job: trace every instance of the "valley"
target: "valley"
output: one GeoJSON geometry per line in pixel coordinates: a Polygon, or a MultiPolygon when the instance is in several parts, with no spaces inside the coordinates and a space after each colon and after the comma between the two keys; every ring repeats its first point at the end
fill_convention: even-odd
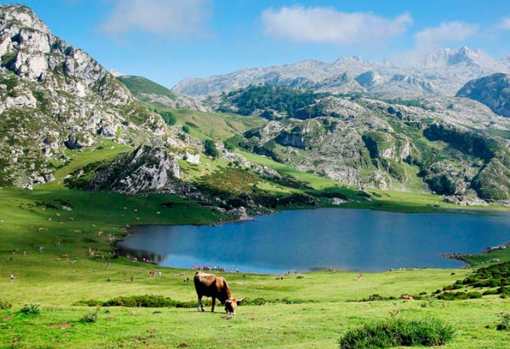
{"type": "MultiPolygon", "coordinates": [[[[467,47],[436,50],[414,64],[366,61],[359,57],[343,57],[332,63],[311,60],[280,66],[245,69],[224,75],[185,79],[171,89],[143,77],[110,72],[91,56],[57,36],[27,5],[0,5],[0,348],[336,348],[347,331],[377,320],[436,318],[455,327],[456,336],[444,348],[505,348],[509,334],[498,329],[510,307],[508,296],[510,252],[506,237],[510,200],[510,120],[507,116],[510,62],[467,47]],[[222,249],[240,250],[239,264],[250,262],[243,256],[269,249],[275,259],[291,256],[279,253],[288,244],[295,259],[303,262],[301,270],[285,275],[290,264],[256,273],[215,272],[227,278],[236,297],[248,297],[235,316],[222,313],[197,313],[195,292],[191,264],[227,256],[222,249]],[[149,251],[150,261],[135,260],[119,249],[120,243],[147,225],[207,231],[193,240],[183,235],[187,250],[181,253],[191,265],[159,265],[158,251],[149,251]],[[268,222],[244,240],[238,228],[253,218],[268,222]],[[378,259],[383,253],[398,258],[397,245],[407,256],[389,264],[378,259]],[[380,238],[399,241],[356,251],[353,245],[375,244],[380,238]],[[455,260],[426,259],[438,253],[464,253],[455,260]],[[347,227],[351,235],[339,236],[336,230],[324,233],[328,226],[347,227]],[[421,247],[425,251],[421,262],[435,264],[412,267],[421,247]],[[207,242],[219,230],[228,232],[221,241],[207,242]],[[309,248],[314,242],[323,243],[329,254],[309,248]],[[188,252],[211,248],[205,257],[188,252]],[[363,252],[365,264],[350,263],[363,252]],[[492,231],[475,242],[479,229],[492,231]],[[322,254],[321,266],[307,263],[322,254]],[[499,246],[489,253],[483,253],[488,244],[499,246]],[[412,245],[407,229],[418,235],[412,245]],[[451,251],[460,240],[470,243],[451,251]],[[353,258],[336,258],[349,252],[355,253],[353,258]]],[[[163,239],[150,241],[170,256],[175,251],[163,249],[172,242],[163,239]]]]}

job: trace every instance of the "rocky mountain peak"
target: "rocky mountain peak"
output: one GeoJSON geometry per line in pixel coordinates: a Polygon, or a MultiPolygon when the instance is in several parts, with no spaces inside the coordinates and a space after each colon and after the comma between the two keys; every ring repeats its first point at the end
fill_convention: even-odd
{"type": "Polygon", "coordinates": [[[0,170],[0,175],[7,183],[26,187],[51,180],[51,169],[47,164],[57,158],[64,158],[63,149],[89,147],[95,144],[99,137],[112,139],[120,143],[140,144],[154,139],[172,141],[161,117],[140,105],[125,86],[83,50],[73,47],[52,33],[44,23],[27,6],[13,5],[0,6],[0,55],[1,59],[0,84],[0,162],[9,164],[0,170]],[[10,139],[17,139],[16,145],[4,141],[10,139]],[[35,169],[30,163],[40,163],[35,169]]]}
{"type": "Polygon", "coordinates": [[[492,70],[496,71],[503,68],[500,63],[500,62],[486,54],[483,50],[474,50],[467,47],[462,47],[458,49],[452,49],[446,48],[437,50],[427,55],[418,63],[418,67],[426,69],[443,68],[460,65],[475,66],[485,70],[492,70]]]}
{"type": "Polygon", "coordinates": [[[36,30],[43,33],[49,34],[50,30],[43,21],[39,19],[37,15],[29,7],[22,5],[0,5],[0,26],[3,28],[15,27],[20,28],[28,28],[32,30],[36,30]]]}

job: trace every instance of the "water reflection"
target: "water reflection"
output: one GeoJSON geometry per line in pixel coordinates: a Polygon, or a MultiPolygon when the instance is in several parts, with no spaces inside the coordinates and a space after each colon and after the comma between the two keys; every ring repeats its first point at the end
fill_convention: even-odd
{"type": "Polygon", "coordinates": [[[219,226],[151,226],[134,228],[133,235],[121,243],[124,248],[150,251],[158,257],[152,257],[159,265],[188,268],[194,265],[220,266],[230,270],[276,273],[296,270],[301,271],[317,268],[328,268],[371,271],[416,267],[459,267],[463,263],[442,258],[441,254],[450,252],[477,253],[486,247],[510,240],[510,215],[491,216],[448,214],[409,214],[343,209],[321,209],[317,210],[288,211],[275,215],[257,217],[256,221],[226,224],[219,226]]]}

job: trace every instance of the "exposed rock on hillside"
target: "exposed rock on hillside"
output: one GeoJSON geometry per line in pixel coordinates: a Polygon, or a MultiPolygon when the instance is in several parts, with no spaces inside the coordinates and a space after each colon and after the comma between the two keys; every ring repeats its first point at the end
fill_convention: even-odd
{"type": "Polygon", "coordinates": [[[27,186],[51,180],[52,168],[48,165],[50,160],[62,162],[66,160],[62,151],[66,146],[74,149],[93,145],[98,137],[110,138],[119,142],[135,144],[143,142],[151,142],[151,138],[158,137],[160,142],[164,142],[167,136],[166,126],[159,115],[150,112],[140,105],[126,88],[84,51],[73,47],[51,33],[47,26],[27,7],[16,5],[0,5],[0,53],[2,64],[0,71],[0,170],[0,182],[21,186],[27,186]]]}
{"type": "Polygon", "coordinates": [[[497,114],[507,117],[510,117],[510,75],[506,74],[496,74],[468,82],[462,89],[458,91],[457,96],[470,98],[484,104],[497,114]]]}
{"type": "MultiPolygon", "coordinates": [[[[180,175],[180,169],[175,155],[165,148],[157,147],[142,146],[128,153],[122,153],[109,162],[100,165],[90,177],[87,184],[82,188],[92,190],[110,190],[126,194],[132,194],[153,192],[160,191],[172,191],[180,175]]],[[[80,180],[79,172],[74,180],[80,180]]]]}

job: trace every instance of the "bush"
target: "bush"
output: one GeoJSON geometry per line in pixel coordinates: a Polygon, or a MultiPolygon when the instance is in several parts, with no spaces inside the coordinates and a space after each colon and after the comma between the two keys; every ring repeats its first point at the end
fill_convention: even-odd
{"type": "Polygon", "coordinates": [[[497,325],[497,330],[503,330],[507,331],[510,330],[510,313],[506,312],[501,312],[499,315],[499,317],[501,321],[501,323],[497,325]]]}
{"type": "Polygon", "coordinates": [[[385,348],[389,347],[410,346],[436,346],[443,345],[452,340],[455,334],[455,330],[451,325],[447,324],[440,320],[431,318],[427,318],[420,320],[390,319],[367,324],[359,328],[348,331],[339,342],[341,349],[385,348]]]}
{"type": "Polygon", "coordinates": [[[489,289],[491,290],[487,290],[483,292],[483,295],[495,295],[499,294],[499,293],[498,289],[489,289]]]}
{"type": "Polygon", "coordinates": [[[373,294],[369,296],[369,301],[382,301],[383,299],[383,297],[378,294],[373,294]]]}
{"type": "Polygon", "coordinates": [[[98,300],[90,299],[92,300],[83,300],[73,303],[74,306],[90,306],[88,307],[95,306],[99,306],[103,305],[103,302],[98,300]]]}
{"type": "Polygon", "coordinates": [[[176,117],[170,112],[159,112],[158,110],[158,112],[162,117],[166,124],[171,125],[175,125],[177,121],[176,117]]]}
{"type": "Polygon", "coordinates": [[[233,152],[235,149],[235,145],[232,143],[228,141],[223,141],[224,148],[229,151],[233,152]]]}
{"type": "Polygon", "coordinates": [[[100,309],[98,307],[96,310],[85,314],[80,320],[80,322],[87,323],[95,323],[97,319],[99,312],[100,309]]]}
{"type": "MultiPolygon", "coordinates": [[[[100,307],[98,306],[111,307],[133,307],[156,308],[170,307],[181,308],[190,308],[197,307],[197,301],[185,302],[176,301],[167,297],[152,295],[145,295],[143,296],[120,296],[103,302],[101,301],[92,299],[88,300],[82,300],[74,303],[75,306],[93,306],[100,307]]],[[[206,300],[203,305],[206,305],[206,300]]]]}
{"type": "Polygon", "coordinates": [[[183,132],[187,133],[189,134],[190,132],[190,130],[189,126],[185,125],[183,125],[182,128],[183,132]]]}
{"type": "Polygon", "coordinates": [[[146,295],[144,296],[123,296],[117,297],[105,302],[103,302],[102,306],[110,306],[133,307],[161,308],[164,307],[176,307],[180,302],[175,301],[167,297],[151,295],[146,295]]]}
{"type": "Polygon", "coordinates": [[[11,308],[12,307],[12,303],[6,300],[4,300],[0,299],[0,310],[6,310],[11,308]]]}
{"type": "Polygon", "coordinates": [[[40,308],[40,304],[36,303],[26,303],[20,311],[20,313],[27,315],[39,315],[41,311],[40,308]]]}
{"type": "Polygon", "coordinates": [[[214,158],[220,157],[219,156],[219,152],[215,145],[214,141],[208,139],[208,140],[205,141],[204,146],[205,150],[205,154],[214,158]]]}
{"type": "Polygon", "coordinates": [[[468,292],[467,295],[469,299],[478,299],[482,298],[482,294],[478,292],[468,292]]]}

